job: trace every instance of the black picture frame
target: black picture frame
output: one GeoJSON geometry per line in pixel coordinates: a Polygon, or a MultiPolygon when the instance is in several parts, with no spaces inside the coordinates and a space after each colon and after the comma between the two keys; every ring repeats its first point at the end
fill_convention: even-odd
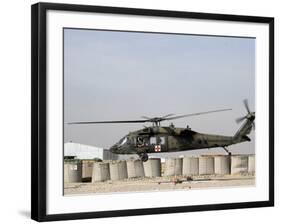
{"type": "Polygon", "coordinates": [[[65,4],[43,3],[32,4],[31,23],[32,27],[31,72],[31,96],[32,94],[31,117],[32,136],[31,145],[32,152],[31,159],[31,174],[32,178],[31,183],[31,218],[38,221],[47,221],[109,217],[172,213],[230,209],[274,206],[274,18],[268,17],[263,17],[219,14],[171,11],[130,8],[109,7],[82,5],[65,4]],[[269,25],[269,127],[269,200],[264,201],[203,205],[153,208],[91,212],[80,213],[54,214],[50,215],[46,213],[46,149],[46,138],[47,116],[46,111],[47,107],[46,100],[46,34],[46,12],[49,10],[57,10],[81,12],[94,12],[129,15],[156,16],[175,18],[185,18],[226,21],[262,23],[269,25]]]}

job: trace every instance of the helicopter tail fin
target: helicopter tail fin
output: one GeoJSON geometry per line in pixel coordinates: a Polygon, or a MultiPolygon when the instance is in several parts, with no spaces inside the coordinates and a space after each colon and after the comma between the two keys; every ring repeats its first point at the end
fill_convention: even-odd
{"type": "Polygon", "coordinates": [[[245,119],[246,120],[243,124],[238,130],[234,136],[234,141],[238,143],[238,142],[251,141],[251,139],[246,135],[250,134],[251,130],[255,127],[254,123],[255,117],[255,112],[251,112],[253,113],[250,113],[244,117],[242,118],[244,119],[238,119],[239,122],[245,119]]]}

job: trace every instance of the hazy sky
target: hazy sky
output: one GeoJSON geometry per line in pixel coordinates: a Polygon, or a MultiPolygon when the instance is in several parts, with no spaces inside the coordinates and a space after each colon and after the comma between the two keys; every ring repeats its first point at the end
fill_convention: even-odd
{"type": "MultiPolygon", "coordinates": [[[[186,127],[187,123],[194,131],[213,134],[234,135],[241,124],[236,124],[235,119],[246,114],[242,101],[247,97],[251,110],[255,111],[255,39],[245,38],[219,37],[185,35],[106,31],[70,29],[64,29],[64,122],[111,120],[123,120],[138,119],[142,116],[160,116],[171,113],[179,115],[183,114],[228,108],[232,108],[232,111],[180,119],[172,122],[178,127],[186,127]]],[[[108,148],[129,132],[142,128],[142,124],[109,124],[71,125],[65,124],[64,133],[64,140],[108,148]]],[[[251,133],[252,142],[239,144],[228,148],[234,152],[254,153],[254,133],[251,133]]],[[[167,122],[161,122],[162,126],[170,124],[167,122]]],[[[221,152],[222,148],[216,151],[221,152]]]]}

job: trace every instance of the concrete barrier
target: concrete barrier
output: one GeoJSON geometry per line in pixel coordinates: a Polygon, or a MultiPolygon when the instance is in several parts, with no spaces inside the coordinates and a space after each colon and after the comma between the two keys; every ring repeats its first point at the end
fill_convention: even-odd
{"type": "Polygon", "coordinates": [[[83,160],[82,163],[82,179],[84,180],[88,180],[90,181],[92,177],[93,165],[94,161],[92,160],[83,160]]]}
{"type": "Polygon", "coordinates": [[[200,156],[199,159],[199,175],[210,175],[214,174],[214,157],[212,156],[200,156]]]}
{"type": "Polygon", "coordinates": [[[144,169],[143,164],[141,160],[127,160],[127,168],[128,178],[132,178],[143,177],[145,176],[144,171],[144,169]]]}
{"type": "Polygon", "coordinates": [[[248,155],[235,155],[231,156],[231,174],[241,174],[248,173],[248,155]]]}
{"type": "Polygon", "coordinates": [[[183,162],[182,158],[168,158],[167,160],[166,158],[165,165],[165,169],[164,174],[165,176],[182,175],[182,170],[183,162]]]}
{"type": "Polygon", "coordinates": [[[188,176],[199,175],[199,158],[197,157],[184,157],[183,160],[183,164],[182,175],[188,176]]]}
{"type": "Polygon", "coordinates": [[[72,160],[74,161],[70,161],[64,162],[64,181],[65,183],[69,183],[82,182],[82,162],[79,160],[72,160]]]}
{"type": "Polygon", "coordinates": [[[249,155],[248,158],[248,173],[251,174],[255,174],[255,155],[249,155]]]}
{"type": "Polygon", "coordinates": [[[113,180],[122,180],[128,178],[127,169],[126,161],[113,161],[109,163],[110,173],[110,179],[113,180]]]}
{"type": "Polygon", "coordinates": [[[92,182],[96,182],[105,181],[110,179],[110,174],[109,163],[103,162],[94,162],[93,167],[92,178],[92,182]]]}
{"type": "Polygon", "coordinates": [[[145,162],[143,162],[145,176],[148,177],[160,177],[161,175],[161,160],[158,158],[151,158],[149,159],[145,162]]]}
{"type": "Polygon", "coordinates": [[[215,168],[214,170],[215,174],[222,175],[226,175],[230,174],[230,172],[231,164],[230,166],[231,159],[229,155],[218,155],[220,156],[215,156],[214,159],[215,168]]]}

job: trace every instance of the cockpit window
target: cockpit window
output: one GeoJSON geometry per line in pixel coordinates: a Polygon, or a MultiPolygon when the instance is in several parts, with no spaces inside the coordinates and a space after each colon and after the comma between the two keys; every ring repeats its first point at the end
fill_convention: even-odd
{"type": "Polygon", "coordinates": [[[125,137],[123,138],[119,141],[119,145],[124,145],[127,141],[128,139],[129,138],[125,137]]]}

